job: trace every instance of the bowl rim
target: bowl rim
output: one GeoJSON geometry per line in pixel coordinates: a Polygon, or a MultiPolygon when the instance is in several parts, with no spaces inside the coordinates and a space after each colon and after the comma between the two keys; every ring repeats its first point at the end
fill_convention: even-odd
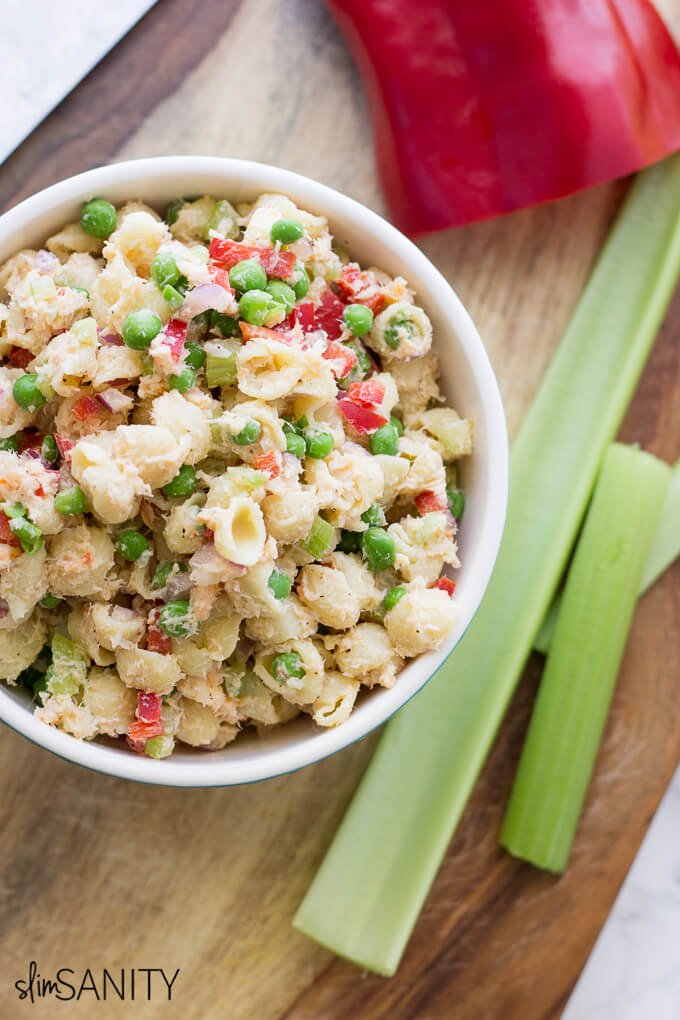
{"type": "Polygon", "coordinates": [[[0,238],[32,225],[61,203],[81,201],[129,181],[131,189],[141,183],[156,184],[180,174],[189,178],[201,175],[223,177],[227,187],[246,182],[255,193],[273,191],[293,194],[301,202],[323,211],[332,224],[335,215],[350,221],[359,232],[371,233],[405,265],[404,275],[414,272],[426,281],[427,292],[446,308],[479,392],[486,419],[487,471],[488,488],[478,539],[481,550],[474,578],[467,578],[467,610],[452,643],[427,655],[432,664],[406,686],[398,684],[370,703],[372,707],[357,724],[355,714],[339,727],[311,733],[309,738],[236,763],[206,755],[178,762],[171,757],[158,761],[118,750],[94,741],[81,741],[38,720],[0,684],[0,722],[65,760],[103,774],[153,785],[196,788],[242,785],[290,773],[321,760],[360,740],[385,722],[426,685],[459,643],[476,613],[490,579],[500,545],[507,507],[509,458],[506,422],[499,388],[484,345],[472,319],[450,283],[416,245],[379,214],[341,192],[304,175],[269,164],[227,157],[174,155],[122,161],[95,168],[64,179],[24,199],[0,217],[0,238]]]}

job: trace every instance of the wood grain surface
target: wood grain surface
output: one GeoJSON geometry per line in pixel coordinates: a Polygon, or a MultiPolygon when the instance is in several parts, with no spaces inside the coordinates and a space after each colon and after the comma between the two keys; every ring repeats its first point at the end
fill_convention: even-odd
{"type": "MultiPolygon", "coordinates": [[[[540,672],[538,659],[529,666],[395,979],[387,980],[361,973],[292,930],[290,920],[324,852],[374,747],[375,736],[299,774],[249,787],[212,791],[151,788],[96,775],[53,757],[8,730],[0,731],[0,1017],[173,1017],[195,1020],[557,1020],[680,756],[679,567],[674,568],[640,603],[596,774],[568,873],[558,881],[515,862],[499,850],[496,838],[540,672]],[[33,958],[41,971],[159,967],[179,970],[171,1005],[157,992],[150,1003],[95,1002],[89,993],[78,1003],[18,1002],[13,981],[24,977],[33,958]]],[[[162,0],[0,170],[0,203],[5,209],[26,194],[68,174],[118,158],[173,153],[201,153],[252,157],[311,174],[382,211],[382,202],[373,164],[370,125],[358,78],[333,23],[317,0],[162,0]]],[[[482,331],[494,364],[514,432],[548,362],[627,186],[621,182],[530,212],[430,238],[422,246],[455,286],[482,331]]],[[[668,460],[677,458],[680,429],[680,294],[673,305],[621,434],[668,460]]]]}

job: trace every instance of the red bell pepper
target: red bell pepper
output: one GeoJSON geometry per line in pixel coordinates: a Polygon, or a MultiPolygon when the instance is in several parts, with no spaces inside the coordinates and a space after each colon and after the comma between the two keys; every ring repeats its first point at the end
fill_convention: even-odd
{"type": "Polygon", "coordinates": [[[327,289],[323,293],[319,304],[315,310],[316,326],[325,331],[329,340],[335,340],[339,338],[343,329],[342,318],[346,304],[338,298],[331,290],[327,289]]]}
{"type": "Polygon", "coordinates": [[[60,454],[65,460],[69,461],[71,451],[75,444],[75,442],[55,432],[55,439],[60,454]]]}
{"type": "Polygon", "coordinates": [[[9,518],[7,516],[4,512],[0,510],[0,543],[16,547],[20,545],[19,539],[16,536],[11,530],[9,518]]]}
{"type": "Polygon", "coordinates": [[[361,434],[369,434],[374,432],[389,420],[386,416],[368,407],[358,404],[344,396],[338,400],[338,409],[349,425],[357,432],[361,434]]]}
{"type": "Polygon", "coordinates": [[[163,329],[163,338],[170,348],[173,360],[179,362],[182,356],[184,345],[186,340],[188,324],[180,319],[173,318],[166,323],[163,329]]]}
{"type": "Polygon", "coordinates": [[[363,406],[374,408],[381,404],[385,396],[385,386],[381,380],[370,378],[365,380],[356,382],[351,385],[347,392],[347,397],[354,402],[363,406]]]}
{"type": "Polygon", "coordinates": [[[268,475],[270,479],[276,478],[280,474],[281,468],[281,455],[276,451],[273,450],[268,452],[256,455],[253,460],[253,468],[268,475]]]}
{"type": "Polygon", "coordinates": [[[368,270],[361,270],[357,264],[351,263],[343,267],[337,286],[340,294],[349,303],[359,303],[368,306],[376,315],[383,309],[387,303],[381,287],[372,271],[368,270]]]}
{"type": "Polygon", "coordinates": [[[82,422],[101,416],[107,412],[102,403],[92,396],[88,395],[84,395],[76,401],[72,408],[71,412],[73,416],[77,421],[82,422]]]}
{"type": "Polygon", "coordinates": [[[208,270],[211,281],[221,287],[229,293],[233,295],[234,291],[230,283],[228,271],[214,264],[208,265],[208,270]]]}
{"type": "Polygon", "coordinates": [[[357,362],[358,358],[355,352],[342,344],[335,341],[330,341],[321,357],[332,362],[331,366],[331,370],[335,378],[339,380],[345,379],[357,362]]]}
{"type": "Polygon", "coordinates": [[[371,101],[378,166],[392,215],[402,230],[417,234],[488,218],[563,196],[610,179],[632,173],[680,148],[680,52],[649,0],[478,0],[474,3],[439,0],[372,2],[365,0],[327,0],[359,64],[371,101]]]}
{"type": "Polygon", "coordinates": [[[317,328],[314,304],[311,302],[304,302],[292,308],[289,318],[289,323],[291,328],[299,323],[304,333],[309,332],[317,328]]]}
{"type": "Polygon", "coordinates": [[[243,341],[247,342],[251,340],[264,339],[275,340],[281,343],[291,344],[293,341],[288,331],[290,327],[286,324],[283,329],[273,328],[251,324],[244,321],[239,321],[239,325],[241,332],[243,341]]]}
{"type": "Polygon", "coordinates": [[[420,515],[424,515],[428,513],[447,510],[448,506],[445,496],[441,496],[430,490],[419,492],[414,498],[414,503],[420,515]]]}
{"type": "Polygon", "coordinates": [[[290,278],[293,273],[297,260],[295,253],[291,251],[278,250],[274,247],[256,246],[248,245],[242,242],[217,238],[213,238],[210,243],[209,250],[210,258],[222,268],[228,270],[241,261],[247,259],[254,259],[260,263],[269,276],[284,279],[290,278]]]}
{"type": "Polygon", "coordinates": [[[450,578],[443,576],[429,587],[445,591],[451,598],[455,592],[457,585],[450,578]]]}

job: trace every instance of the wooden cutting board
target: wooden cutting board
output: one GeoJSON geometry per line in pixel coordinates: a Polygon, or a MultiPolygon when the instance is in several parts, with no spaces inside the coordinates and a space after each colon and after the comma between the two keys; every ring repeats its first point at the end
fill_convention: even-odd
{"type": "MultiPolygon", "coordinates": [[[[297,775],[239,789],[203,791],[151,788],[103,777],[59,760],[5,729],[0,732],[0,763],[4,794],[0,803],[0,1017],[116,1017],[251,1020],[551,1020],[559,1016],[680,755],[679,642],[680,573],[676,566],[640,603],[599,764],[568,874],[558,880],[518,864],[498,850],[497,835],[539,674],[539,661],[531,663],[416,929],[398,976],[390,981],[361,973],[293,931],[289,923],[373,751],[375,736],[297,775]],[[91,991],[77,1004],[18,1002],[13,981],[25,977],[31,959],[46,976],[65,966],[76,971],[147,967],[180,968],[170,1006],[155,984],[151,1002],[95,1002],[91,991]]],[[[182,152],[254,157],[310,174],[381,210],[366,106],[352,62],[323,6],[310,0],[163,0],[0,171],[0,203],[3,207],[63,176],[112,159],[182,152]]],[[[627,185],[618,184],[511,218],[432,237],[422,247],[453,283],[482,331],[502,387],[511,430],[516,429],[557,343],[627,185]]],[[[680,294],[672,308],[621,434],[670,461],[680,454],[680,294]]]]}

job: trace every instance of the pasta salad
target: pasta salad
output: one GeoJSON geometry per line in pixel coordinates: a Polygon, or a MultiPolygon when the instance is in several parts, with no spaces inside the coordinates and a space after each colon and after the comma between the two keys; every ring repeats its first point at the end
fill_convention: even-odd
{"type": "Polygon", "coordinates": [[[124,738],[132,750],[157,759],[170,755],[177,744],[220,750],[248,726],[270,727],[305,713],[321,728],[344,722],[363,687],[392,687],[405,661],[441,644],[456,621],[455,584],[442,571],[458,566],[456,531],[466,503],[456,477],[456,461],[472,452],[472,423],[443,404],[429,318],[405,280],[358,264],[334,246],[327,220],[299,208],[283,194],[263,194],[253,203],[236,205],[207,196],[174,202],[164,216],[137,200],[118,207],[95,197],[40,250],[21,250],[0,267],[0,679],[30,689],[37,718],[80,739],[124,738]]]}

